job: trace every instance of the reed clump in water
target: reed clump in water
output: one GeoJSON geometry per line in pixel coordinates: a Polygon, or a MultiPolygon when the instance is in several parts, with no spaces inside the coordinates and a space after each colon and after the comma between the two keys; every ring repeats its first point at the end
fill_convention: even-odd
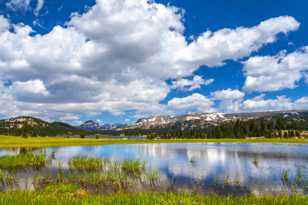
{"type": "Polygon", "coordinates": [[[141,175],[145,170],[145,163],[137,160],[124,160],[122,164],[122,171],[126,174],[130,176],[137,177],[141,176],[141,175]]]}
{"type": "Polygon", "coordinates": [[[74,171],[76,170],[82,172],[88,172],[97,171],[101,171],[102,169],[103,162],[102,159],[98,158],[82,157],[77,157],[70,159],[69,164],[69,166],[70,170],[74,171]]]}
{"type": "Polygon", "coordinates": [[[45,155],[41,154],[25,153],[27,154],[21,154],[14,156],[4,156],[0,157],[0,169],[11,171],[23,169],[27,169],[31,168],[33,169],[37,169],[37,170],[46,166],[47,162],[47,159],[45,155]]]}
{"type": "Polygon", "coordinates": [[[9,173],[6,171],[4,171],[0,169],[0,187],[1,191],[6,189],[15,185],[17,181],[16,177],[13,173],[9,173]]]}
{"type": "Polygon", "coordinates": [[[54,184],[60,183],[65,184],[74,184],[79,185],[92,193],[107,193],[128,192],[141,190],[145,187],[151,188],[151,190],[155,189],[158,184],[159,178],[158,172],[147,172],[145,168],[145,163],[137,160],[128,160],[121,162],[114,162],[106,159],[98,158],[80,157],[76,157],[69,160],[68,164],[70,169],[66,170],[59,166],[56,173],[50,173],[44,176],[36,177],[35,186],[38,189],[54,184]]]}
{"type": "Polygon", "coordinates": [[[299,167],[295,176],[293,177],[290,176],[289,170],[286,169],[282,171],[281,176],[281,181],[283,186],[291,191],[291,192],[296,193],[297,193],[298,190],[302,190],[306,195],[308,192],[308,180],[307,176],[305,176],[303,171],[301,167],[299,167]]]}

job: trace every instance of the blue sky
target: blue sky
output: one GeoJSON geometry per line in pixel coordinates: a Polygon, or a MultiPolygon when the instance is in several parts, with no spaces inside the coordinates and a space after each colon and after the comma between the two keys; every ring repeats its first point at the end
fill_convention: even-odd
{"type": "Polygon", "coordinates": [[[106,123],[132,122],[141,117],[166,114],[175,115],[193,112],[245,112],[273,110],[308,109],[307,85],[308,81],[308,46],[308,15],[305,9],[308,3],[298,0],[250,0],[218,0],[214,1],[202,0],[189,1],[185,0],[161,0],[149,3],[144,0],[81,0],[73,2],[66,0],[62,1],[44,0],[0,0],[0,43],[5,43],[0,52],[0,94],[0,106],[9,100],[13,103],[4,111],[0,111],[0,117],[10,117],[20,115],[31,115],[50,120],[60,120],[77,124],[85,120],[91,119],[106,123]]]}

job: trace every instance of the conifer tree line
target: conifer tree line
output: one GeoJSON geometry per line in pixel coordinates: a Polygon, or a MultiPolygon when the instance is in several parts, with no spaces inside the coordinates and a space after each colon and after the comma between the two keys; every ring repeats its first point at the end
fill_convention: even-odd
{"type": "Polygon", "coordinates": [[[170,127],[158,129],[159,128],[148,130],[132,130],[127,132],[126,135],[146,135],[150,138],[161,138],[163,139],[180,138],[233,138],[237,139],[250,137],[279,138],[285,138],[300,137],[302,131],[308,130],[308,121],[304,120],[290,120],[281,118],[273,119],[259,118],[261,119],[244,120],[239,120],[222,123],[216,126],[212,125],[202,129],[199,129],[195,127],[191,129],[191,128],[184,129],[177,125],[170,127]]]}
{"type": "Polygon", "coordinates": [[[145,129],[125,129],[121,131],[116,131],[112,130],[106,131],[90,131],[82,130],[79,128],[73,127],[69,127],[65,124],[55,123],[48,127],[32,127],[26,124],[21,129],[13,128],[7,128],[3,121],[0,121],[0,135],[19,136],[26,137],[49,136],[79,136],[83,138],[87,136],[101,135],[112,136],[146,136],[150,139],[159,138],[165,139],[178,138],[200,138],[198,139],[207,138],[233,138],[237,139],[250,137],[279,138],[285,138],[300,137],[303,131],[308,131],[308,119],[286,119],[282,117],[277,118],[262,118],[246,120],[238,120],[219,123],[218,125],[209,125],[200,127],[192,122],[188,124],[177,123],[164,127],[145,129]]]}

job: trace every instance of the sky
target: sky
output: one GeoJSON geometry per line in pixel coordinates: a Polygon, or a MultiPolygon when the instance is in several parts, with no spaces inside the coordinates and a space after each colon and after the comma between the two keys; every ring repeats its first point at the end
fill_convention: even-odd
{"type": "Polygon", "coordinates": [[[226,113],[308,109],[308,14],[305,10],[308,6],[308,2],[300,0],[196,0],[192,1],[182,0],[80,0],[76,1],[32,0],[0,0],[0,107],[0,118],[29,115],[51,121],[61,121],[77,124],[89,119],[104,123],[132,123],[140,118],[159,115],[179,115],[196,112],[219,112],[226,113]]]}

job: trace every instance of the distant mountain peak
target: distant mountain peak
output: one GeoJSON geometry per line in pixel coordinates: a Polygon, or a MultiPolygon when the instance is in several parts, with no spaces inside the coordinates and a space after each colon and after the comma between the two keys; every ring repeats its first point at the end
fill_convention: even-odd
{"type": "Polygon", "coordinates": [[[89,120],[85,122],[81,125],[79,127],[84,130],[96,131],[103,130],[117,130],[115,129],[126,127],[126,125],[124,124],[101,124],[97,122],[92,120],[89,120]]]}
{"type": "Polygon", "coordinates": [[[81,125],[80,126],[81,129],[88,130],[99,130],[101,129],[101,125],[99,123],[92,120],[89,120],[85,122],[81,125]]]}
{"type": "Polygon", "coordinates": [[[190,114],[179,116],[157,116],[146,118],[144,118],[137,120],[135,127],[145,129],[160,127],[165,127],[173,124],[180,123],[189,122],[200,121],[208,123],[216,123],[222,121],[226,119],[223,113],[192,113],[190,114]]]}

